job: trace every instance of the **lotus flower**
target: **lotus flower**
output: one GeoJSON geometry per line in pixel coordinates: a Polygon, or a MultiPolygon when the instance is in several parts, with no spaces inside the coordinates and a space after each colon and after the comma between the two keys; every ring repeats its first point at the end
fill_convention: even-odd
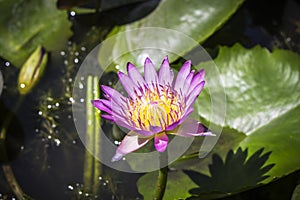
{"type": "Polygon", "coordinates": [[[146,58],[144,66],[144,78],[138,71],[134,65],[130,63],[127,64],[127,75],[119,71],[118,73],[119,79],[125,90],[128,94],[128,97],[123,96],[117,91],[104,85],[100,85],[105,95],[106,99],[92,100],[93,105],[100,110],[106,112],[102,117],[114,122],[119,125],[131,130],[124,138],[118,147],[111,161],[117,161],[127,154],[140,148],[154,138],[154,144],[155,148],[158,152],[162,152],[166,150],[169,140],[167,135],[172,134],[180,136],[189,137],[210,135],[214,135],[209,132],[205,132],[205,127],[197,121],[188,118],[193,111],[192,105],[200,93],[203,88],[205,83],[204,79],[205,71],[201,70],[196,73],[191,68],[191,61],[186,61],[181,68],[175,81],[173,72],[170,68],[169,64],[168,57],[165,57],[157,74],[154,65],[150,59],[146,58]]]}

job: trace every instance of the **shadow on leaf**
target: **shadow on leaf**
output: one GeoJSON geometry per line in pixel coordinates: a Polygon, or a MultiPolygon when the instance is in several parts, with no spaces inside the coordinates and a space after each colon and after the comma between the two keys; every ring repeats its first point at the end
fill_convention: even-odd
{"type": "Polygon", "coordinates": [[[198,188],[194,188],[188,191],[194,196],[197,196],[202,194],[211,192],[230,193],[240,190],[244,188],[251,187],[256,185],[260,182],[269,177],[270,176],[264,175],[276,164],[271,164],[264,166],[269,157],[272,152],[263,153],[263,148],[260,149],[253,154],[247,159],[248,149],[243,150],[239,147],[235,153],[231,150],[228,152],[224,162],[219,155],[215,154],[212,157],[212,164],[209,165],[209,169],[211,176],[206,175],[192,170],[183,170],[185,174],[189,176],[191,180],[199,186],[198,188]]]}

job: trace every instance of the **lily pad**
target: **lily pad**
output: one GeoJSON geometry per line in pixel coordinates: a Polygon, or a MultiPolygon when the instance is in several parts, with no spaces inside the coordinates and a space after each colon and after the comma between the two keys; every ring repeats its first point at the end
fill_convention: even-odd
{"type": "Polygon", "coordinates": [[[183,0],[179,1],[175,0],[162,0],[158,6],[151,14],[139,21],[126,25],[115,28],[110,34],[111,36],[120,33],[126,33],[116,37],[112,37],[112,41],[105,43],[101,48],[99,54],[99,60],[100,64],[103,68],[113,63],[107,63],[111,60],[120,67],[119,70],[124,70],[128,61],[133,63],[142,68],[145,57],[149,56],[157,68],[166,54],[171,62],[188,52],[197,45],[205,40],[224,24],[232,14],[236,11],[244,0],[228,0],[224,1],[214,0],[183,0]],[[182,41],[182,34],[191,38],[196,42],[188,42],[182,41]],[[162,28],[160,29],[151,29],[151,27],[162,28]]]}
{"type": "Polygon", "coordinates": [[[56,7],[56,0],[34,0],[30,1],[16,0],[5,0],[0,2],[0,11],[1,15],[0,22],[0,56],[9,61],[15,66],[19,68],[36,48],[39,44],[45,47],[47,51],[58,50],[63,49],[68,39],[72,34],[71,29],[70,30],[71,24],[68,20],[67,11],[59,11],[56,7]]]}
{"type": "MultiPolygon", "coordinates": [[[[264,48],[258,46],[249,50],[237,44],[232,47],[221,47],[218,56],[213,63],[219,67],[219,74],[208,74],[210,80],[221,76],[225,90],[227,99],[227,109],[225,122],[219,126],[227,126],[232,128],[247,135],[240,145],[243,148],[249,148],[249,153],[252,153],[263,147],[268,151],[272,152],[268,163],[274,163],[275,165],[268,174],[272,177],[280,177],[296,170],[300,168],[300,161],[298,154],[300,151],[300,125],[298,119],[300,115],[300,56],[290,51],[276,49],[272,52],[264,48]]],[[[211,117],[210,104],[210,95],[207,89],[202,94],[201,101],[199,104],[198,114],[209,121],[211,117]]],[[[201,66],[208,69],[212,63],[202,63],[201,66]]],[[[223,88],[213,88],[217,91],[223,92],[223,88]]],[[[214,86],[208,82],[207,85],[214,86]]],[[[217,103],[214,107],[218,108],[217,103]]],[[[269,182],[271,178],[265,181],[269,182]]]]}
{"type": "MultiPolygon", "coordinates": [[[[214,88],[215,86],[212,81],[207,82],[201,97],[198,102],[198,114],[206,119],[210,122],[211,116],[211,108],[210,103],[211,95],[207,89],[212,88],[216,91],[223,93],[225,88],[227,102],[226,107],[226,115],[225,122],[217,125],[226,126],[235,129],[240,132],[250,135],[256,130],[268,124],[273,120],[283,115],[296,107],[300,104],[300,56],[290,51],[276,49],[272,52],[264,48],[257,46],[251,50],[243,48],[241,45],[237,44],[232,47],[221,47],[217,58],[212,62],[199,64],[200,66],[208,71],[216,65],[219,69],[219,74],[214,74],[206,73],[207,80],[212,80],[220,78],[223,82],[223,87],[214,88]]],[[[217,104],[213,107],[223,106],[217,104]]],[[[216,123],[223,121],[219,120],[216,123]]]]}
{"type": "MultiPolygon", "coordinates": [[[[300,168],[300,161],[299,157],[300,147],[300,126],[299,122],[300,110],[300,106],[275,119],[267,125],[261,128],[254,132],[243,140],[239,145],[244,148],[249,147],[249,152],[253,152],[262,147],[263,147],[268,151],[273,151],[267,163],[275,163],[274,168],[270,170],[269,175],[273,178],[282,177],[280,176],[286,175],[300,168]]],[[[267,182],[271,180],[268,178],[267,182]]]]}

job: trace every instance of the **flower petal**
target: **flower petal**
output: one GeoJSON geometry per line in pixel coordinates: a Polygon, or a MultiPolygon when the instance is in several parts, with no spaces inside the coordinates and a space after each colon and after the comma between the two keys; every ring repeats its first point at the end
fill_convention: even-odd
{"type": "Polygon", "coordinates": [[[120,71],[118,71],[118,73],[119,79],[124,89],[125,89],[129,96],[133,98],[134,100],[136,97],[135,90],[138,90],[138,88],[136,88],[134,83],[127,75],[120,71]]]}
{"type": "Polygon", "coordinates": [[[192,79],[194,75],[194,70],[192,70],[187,77],[184,83],[182,91],[183,95],[184,96],[188,93],[192,79]]]}
{"type": "Polygon", "coordinates": [[[180,121],[176,121],[178,122],[175,122],[172,124],[166,127],[166,131],[170,131],[174,129],[179,125],[180,121]]]}
{"type": "MultiPolygon", "coordinates": [[[[145,82],[144,78],[142,76],[133,64],[129,62],[127,65],[127,71],[130,78],[135,84],[137,87],[141,87],[144,88],[145,82]]],[[[139,90],[136,91],[139,92],[139,90]]]]}
{"type": "Polygon", "coordinates": [[[204,69],[202,69],[196,73],[193,78],[190,84],[189,91],[187,92],[187,96],[188,95],[193,92],[194,88],[200,83],[203,81],[204,81],[205,72],[204,69]]]}
{"type": "Polygon", "coordinates": [[[146,130],[141,130],[135,129],[135,131],[142,135],[147,136],[151,136],[155,134],[154,132],[146,130]]]}
{"type": "Polygon", "coordinates": [[[179,92],[181,91],[184,85],[184,83],[186,79],[190,72],[191,68],[191,61],[189,60],[185,62],[178,73],[175,84],[174,89],[179,92]]]}
{"type": "Polygon", "coordinates": [[[125,97],[116,90],[110,87],[103,85],[101,85],[101,89],[103,90],[106,95],[108,99],[111,99],[119,105],[122,106],[126,105],[125,104],[123,99],[127,99],[125,97]]]}
{"type": "Polygon", "coordinates": [[[149,58],[146,58],[144,66],[144,71],[145,79],[146,83],[157,83],[158,81],[158,77],[154,66],[152,62],[149,58]]]}
{"type": "Polygon", "coordinates": [[[187,108],[191,106],[199,95],[203,88],[205,83],[205,81],[203,81],[197,85],[194,89],[193,92],[191,92],[186,101],[186,106],[187,108]]]}
{"type": "Polygon", "coordinates": [[[99,99],[100,103],[101,102],[107,107],[111,109],[112,105],[111,107],[111,101],[104,99],[99,99]]]}
{"type": "Polygon", "coordinates": [[[108,113],[108,114],[112,115],[113,118],[125,118],[126,114],[125,114],[123,106],[118,105],[115,101],[111,100],[111,101],[104,99],[99,99],[97,100],[92,100],[93,105],[97,108],[108,113]]]}
{"type": "Polygon", "coordinates": [[[92,104],[98,109],[102,111],[109,113],[107,114],[112,114],[112,111],[110,107],[109,109],[106,105],[105,106],[101,100],[100,102],[100,98],[99,100],[91,100],[92,104]]]}
{"type": "Polygon", "coordinates": [[[150,126],[150,130],[143,130],[133,129],[140,134],[148,137],[153,135],[162,131],[162,128],[158,126],[150,126]]]}
{"type": "Polygon", "coordinates": [[[194,110],[193,107],[189,107],[185,112],[179,122],[179,124],[183,123],[187,118],[194,110]]]}
{"type": "Polygon", "coordinates": [[[109,120],[113,122],[115,122],[114,117],[112,115],[104,114],[100,116],[103,118],[109,120]]]}
{"type": "Polygon", "coordinates": [[[157,151],[162,152],[164,152],[166,150],[168,143],[168,136],[164,133],[159,133],[161,134],[156,134],[154,140],[154,145],[157,151]]]}
{"type": "Polygon", "coordinates": [[[178,132],[172,133],[179,136],[187,137],[200,136],[213,136],[215,135],[210,132],[206,132],[206,127],[201,124],[201,123],[193,119],[188,118],[182,123],[177,131],[178,132]]]}
{"type": "Polygon", "coordinates": [[[170,66],[169,64],[168,57],[166,56],[163,61],[160,68],[159,73],[159,80],[160,84],[165,85],[169,85],[167,84],[171,85],[173,80],[173,76],[171,76],[170,66]]]}
{"type": "Polygon", "coordinates": [[[146,144],[152,138],[146,138],[140,137],[138,136],[140,135],[133,131],[130,131],[124,138],[121,143],[118,147],[115,154],[112,159],[112,162],[118,161],[127,154],[132,152],[140,148],[146,144]]]}

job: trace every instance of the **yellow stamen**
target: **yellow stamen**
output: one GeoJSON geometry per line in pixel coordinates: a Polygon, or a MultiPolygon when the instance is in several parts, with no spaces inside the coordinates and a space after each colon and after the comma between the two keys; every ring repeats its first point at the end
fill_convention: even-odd
{"type": "Polygon", "coordinates": [[[162,127],[162,130],[165,130],[166,127],[172,124],[180,119],[182,114],[181,96],[169,86],[154,85],[151,89],[149,87],[145,87],[142,96],[139,96],[135,99],[130,99],[128,102],[128,106],[130,115],[128,117],[130,122],[132,122],[134,126],[145,130],[149,130],[151,126],[157,126],[162,127]]]}

